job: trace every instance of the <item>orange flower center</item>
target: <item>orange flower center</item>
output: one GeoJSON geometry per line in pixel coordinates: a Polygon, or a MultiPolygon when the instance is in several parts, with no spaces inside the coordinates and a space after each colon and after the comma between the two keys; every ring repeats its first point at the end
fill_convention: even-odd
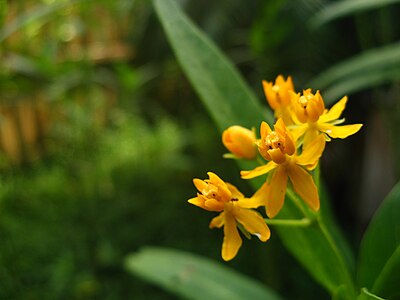
{"type": "Polygon", "coordinates": [[[284,148],[285,141],[284,137],[280,136],[277,132],[273,131],[272,130],[264,139],[264,143],[267,149],[271,150],[274,149],[280,149],[283,153],[285,146],[284,148]]]}

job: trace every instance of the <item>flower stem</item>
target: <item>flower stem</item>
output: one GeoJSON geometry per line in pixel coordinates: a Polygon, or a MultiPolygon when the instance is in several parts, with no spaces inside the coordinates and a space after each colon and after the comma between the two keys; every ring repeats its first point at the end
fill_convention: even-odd
{"type": "Polygon", "coordinates": [[[288,188],[287,189],[287,194],[291,199],[293,202],[299,209],[306,218],[308,218],[310,215],[310,213],[306,211],[306,210],[302,203],[300,198],[292,189],[288,188]]]}
{"type": "Polygon", "coordinates": [[[301,227],[305,227],[310,226],[312,222],[311,220],[307,218],[302,218],[304,219],[264,219],[267,225],[280,226],[286,226],[301,227]]]}
{"type": "MultiPolygon", "coordinates": [[[[291,189],[287,189],[287,194],[303,214],[305,218],[310,220],[310,222],[313,221],[316,226],[320,229],[321,233],[324,237],[332,251],[335,255],[341,267],[344,281],[348,286],[349,292],[351,293],[350,298],[354,299],[356,294],[356,290],[355,285],[352,274],[351,274],[344,257],[337,245],[331,233],[328,229],[323,220],[323,215],[319,212],[315,213],[309,210],[303,205],[300,197],[291,189]]],[[[319,176],[319,169],[315,175],[319,176]]]]}
{"type": "Polygon", "coordinates": [[[378,296],[374,294],[373,294],[366,289],[368,288],[363,288],[361,289],[362,293],[363,293],[368,296],[374,299],[382,300],[386,300],[385,299],[378,296]]]}

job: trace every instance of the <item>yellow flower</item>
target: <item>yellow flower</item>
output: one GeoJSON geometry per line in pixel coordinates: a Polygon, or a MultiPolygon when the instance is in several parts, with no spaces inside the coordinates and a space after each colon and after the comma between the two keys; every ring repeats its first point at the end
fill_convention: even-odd
{"type": "Polygon", "coordinates": [[[266,184],[263,185],[257,193],[258,196],[263,195],[267,215],[271,218],[275,217],[279,212],[283,206],[286,190],[288,178],[289,178],[295,191],[311,209],[315,211],[319,210],[320,205],[319,200],[318,191],[312,177],[307,170],[312,170],[316,166],[325,146],[325,138],[321,135],[317,136],[313,141],[303,148],[301,154],[297,154],[294,140],[291,134],[287,129],[282,119],[279,119],[274,126],[274,132],[266,122],[262,122],[260,130],[261,139],[258,143],[258,149],[261,155],[270,162],[250,171],[241,171],[242,178],[249,179],[271,172],[266,184]]]}
{"type": "Polygon", "coordinates": [[[324,101],[318,90],[314,95],[311,91],[311,88],[303,91],[303,95],[297,94],[292,94],[293,109],[295,114],[294,119],[297,126],[293,129],[293,133],[296,138],[299,138],[304,135],[304,145],[310,142],[322,132],[328,141],[332,138],[339,138],[343,139],[359,131],[363,124],[356,124],[337,126],[339,124],[343,123],[345,119],[339,119],[347,103],[347,96],[344,97],[339,101],[329,110],[325,109],[324,101]]]}
{"type": "Polygon", "coordinates": [[[260,195],[256,193],[252,198],[245,198],[243,194],[234,186],[225,182],[212,172],[208,172],[209,179],[204,180],[196,179],[193,180],[194,184],[199,191],[196,197],[187,201],[206,210],[221,212],[218,216],[212,219],[210,223],[210,228],[219,228],[224,227],[224,238],[222,248],[222,258],[226,261],[233,259],[237,253],[242,244],[242,240],[236,227],[241,225],[243,229],[249,233],[255,235],[263,242],[267,241],[270,237],[270,231],[264,220],[260,214],[249,208],[255,208],[261,205],[260,200],[260,195]]]}
{"type": "Polygon", "coordinates": [[[256,158],[257,152],[255,143],[256,139],[254,132],[250,130],[240,126],[235,125],[230,127],[224,131],[222,137],[222,141],[225,147],[232,153],[239,158],[252,159],[256,158]]]}
{"type": "Polygon", "coordinates": [[[289,76],[286,81],[283,76],[279,75],[276,79],[274,85],[272,82],[262,81],[264,92],[267,100],[271,108],[274,110],[276,118],[282,118],[287,125],[293,124],[291,116],[291,92],[294,92],[294,86],[292,80],[293,79],[289,76]]]}

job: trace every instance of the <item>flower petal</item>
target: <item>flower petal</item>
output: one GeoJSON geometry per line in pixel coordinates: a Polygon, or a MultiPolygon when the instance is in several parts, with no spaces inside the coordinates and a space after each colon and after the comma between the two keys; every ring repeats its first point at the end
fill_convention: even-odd
{"type": "Polygon", "coordinates": [[[319,121],[324,123],[333,121],[339,118],[344,110],[348,99],[347,96],[345,96],[334,105],[332,107],[328,112],[320,116],[319,121]]]}
{"type": "Polygon", "coordinates": [[[302,199],[307,205],[315,211],[318,211],[320,206],[318,191],[316,186],[311,175],[307,171],[301,167],[295,164],[291,164],[288,168],[288,174],[293,186],[295,191],[302,199]]]}
{"type": "Polygon", "coordinates": [[[264,120],[261,124],[260,129],[260,133],[261,137],[263,137],[267,135],[271,132],[271,129],[269,125],[264,120]]]}
{"type": "Polygon", "coordinates": [[[210,223],[209,226],[209,228],[220,228],[224,225],[225,221],[225,212],[223,212],[218,215],[218,216],[213,218],[210,223]]]}
{"type": "Polygon", "coordinates": [[[362,124],[356,124],[337,126],[326,124],[321,125],[323,126],[319,126],[321,131],[322,131],[329,135],[330,137],[335,138],[339,138],[343,139],[349,136],[354,134],[360,130],[362,126],[362,124]]]}
{"type": "Polygon", "coordinates": [[[246,230],[250,233],[257,236],[263,242],[267,241],[270,237],[270,231],[264,220],[258,212],[248,209],[242,209],[238,207],[233,210],[234,217],[237,221],[241,223],[246,230]]]}
{"type": "Polygon", "coordinates": [[[226,184],[228,188],[231,193],[232,198],[235,198],[239,200],[245,197],[244,196],[234,185],[233,185],[229,183],[226,183],[226,184]]]}
{"type": "Polygon", "coordinates": [[[316,163],[319,159],[321,156],[325,147],[326,142],[323,134],[319,134],[317,137],[306,145],[303,145],[303,149],[302,153],[298,156],[296,158],[296,162],[298,165],[309,166],[314,166],[315,168],[316,163]]]}
{"type": "Polygon", "coordinates": [[[189,203],[204,209],[209,210],[209,209],[205,207],[204,203],[205,201],[203,197],[199,196],[197,197],[195,197],[188,200],[189,203]]]}
{"type": "Polygon", "coordinates": [[[275,217],[279,212],[283,206],[287,183],[287,178],[286,167],[281,166],[276,169],[271,178],[269,191],[268,196],[266,202],[266,212],[269,218],[275,217]]]}
{"type": "Polygon", "coordinates": [[[207,198],[205,202],[204,203],[204,209],[211,211],[220,211],[224,210],[224,202],[216,200],[217,199],[211,198],[207,198]]]}
{"type": "Polygon", "coordinates": [[[236,222],[233,215],[230,213],[225,212],[224,217],[224,238],[222,248],[222,258],[226,261],[233,259],[237,255],[238,251],[242,244],[242,240],[240,236],[236,226],[236,222]]]}
{"type": "Polygon", "coordinates": [[[193,181],[193,183],[199,192],[203,192],[202,191],[208,188],[208,184],[204,181],[200,179],[196,178],[194,178],[193,181]]]}
{"type": "Polygon", "coordinates": [[[265,206],[266,200],[268,196],[269,189],[269,185],[266,181],[254,194],[251,198],[244,198],[241,202],[239,199],[238,205],[243,208],[257,208],[261,206],[265,206]]]}
{"type": "Polygon", "coordinates": [[[250,179],[267,173],[274,169],[278,166],[275,162],[271,161],[266,164],[262,166],[256,167],[255,169],[247,171],[241,171],[240,173],[242,178],[245,179],[250,179]]]}
{"type": "Polygon", "coordinates": [[[303,124],[301,122],[301,125],[298,125],[293,128],[294,129],[289,128],[293,136],[293,140],[296,141],[302,136],[303,136],[305,132],[306,132],[308,128],[308,124],[307,123],[303,124]]]}

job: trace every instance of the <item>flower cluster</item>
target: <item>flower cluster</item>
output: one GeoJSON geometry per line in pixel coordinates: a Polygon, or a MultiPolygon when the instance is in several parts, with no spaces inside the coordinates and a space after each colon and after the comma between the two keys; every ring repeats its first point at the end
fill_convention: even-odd
{"type": "Polygon", "coordinates": [[[277,120],[272,129],[266,122],[261,122],[259,139],[253,131],[237,125],[230,127],[223,132],[222,141],[233,157],[240,159],[255,160],[262,160],[261,165],[251,170],[244,170],[240,172],[242,179],[251,179],[259,176],[266,175],[266,179],[264,183],[252,197],[247,198],[235,187],[219,178],[216,174],[209,172],[209,180],[194,179],[194,184],[199,191],[196,197],[188,202],[207,210],[221,213],[210,222],[210,228],[219,227],[224,227],[224,239],[222,249],[222,256],[224,260],[229,260],[235,257],[242,243],[237,227],[247,236],[256,235],[263,243],[269,239],[270,233],[266,221],[256,209],[264,206],[266,214],[269,218],[275,218],[283,207],[287,188],[292,188],[295,192],[311,210],[317,212],[320,207],[318,189],[313,179],[312,172],[317,166],[326,144],[333,138],[345,138],[359,131],[362,124],[343,125],[337,126],[345,121],[340,118],[348,98],[344,97],[329,110],[325,108],[324,100],[319,91],[313,93],[311,89],[307,89],[300,93],[296,93],[290,76],[285,80],[283,76],[279,75],[274,82],[263,81],[263,86],[267,102],[273,110],[277,120]]]}

